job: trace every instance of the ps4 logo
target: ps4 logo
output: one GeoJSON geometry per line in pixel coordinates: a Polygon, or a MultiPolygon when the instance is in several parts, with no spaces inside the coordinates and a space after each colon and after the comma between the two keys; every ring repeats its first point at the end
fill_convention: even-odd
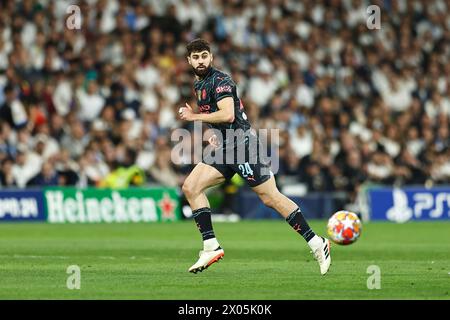
{"type": "Polygon", "coordinates": [[[426,192],[416,192],[413,194],[411,204],[409,203],[407,193],[400,189],[394,189],[392,194],[393,196],[393,206],[387,210],[386,215],[387,219],[393,221],[401,223],[411,220],[412,218],[419,219],[423,218],[440,219],[445,213],[450,218],[450,192],[440,192],[436,193],[426,192]]]}

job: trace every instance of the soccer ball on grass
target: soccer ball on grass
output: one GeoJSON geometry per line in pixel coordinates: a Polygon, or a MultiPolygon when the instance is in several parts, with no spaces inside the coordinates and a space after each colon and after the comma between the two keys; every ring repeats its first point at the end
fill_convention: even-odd
{"type": "Polygon", "coordinates": [[[353,243],[360,237],[361,233],[362,225],[360,220],[356,214],[350,211],[341,210],[335,213],[329,218],[327,226],[327,231],[329,236],[332,241],[338,244],[343,245],[348,245],[353,243]]]}

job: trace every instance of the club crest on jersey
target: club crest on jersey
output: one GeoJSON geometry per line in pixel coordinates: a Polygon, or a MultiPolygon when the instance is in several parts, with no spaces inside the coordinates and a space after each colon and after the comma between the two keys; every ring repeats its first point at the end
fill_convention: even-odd
{"type": "Polygon", "coordinates": [[[206,89],[202,89],[204,90],[197,90],[197,95],[198,101],[201,101],[203,99],[204,101],[207,97],[206,89]]]}

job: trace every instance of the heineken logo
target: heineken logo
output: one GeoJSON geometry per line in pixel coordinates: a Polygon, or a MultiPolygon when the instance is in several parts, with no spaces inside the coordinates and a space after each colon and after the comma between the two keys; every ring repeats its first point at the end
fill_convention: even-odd
{"type": "Polygon", "coordinates": [[[163,199],[155,201],[154,197],[146,196],[125,196],[119,192],[115,191],[98,193],[93,196],[89,196],[81,191],[73,192],[69,194],[60,190],[47,190],[45,194],[48,216],[48,221],[52,223],[85,223],[104,222],[108,223],[119,222],[149,222],[161,220],[172,220],[176,218],[175,215],[176,201],[170,198],[168,194],[164,192],[163,199]],[[158,218],[157,207],[161,210],[161,215],[160,219],[158,218]]]}
{"type": "Polygon", "coordinates": [[[161,210],[163,219],[173,219],[175,215],[174,214],[175,206],[176,208],[176,203],[171,199],[167,193],[164,193],[163,198],[163,199],[158,202],[159,206],[161,210]]]}

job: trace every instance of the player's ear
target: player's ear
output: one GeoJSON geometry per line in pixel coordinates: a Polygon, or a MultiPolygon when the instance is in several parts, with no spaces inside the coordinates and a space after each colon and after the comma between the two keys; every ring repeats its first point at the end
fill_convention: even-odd
{"type": "Polygon", "coordinates": [[[192,65],[190,56],[188,56],[186,57],[189,64],[192,65]]]}
{"type": "Polygon", "coordinates": [[[211,52],[211,64],[213,61],[213,54],[211,52]]]}

